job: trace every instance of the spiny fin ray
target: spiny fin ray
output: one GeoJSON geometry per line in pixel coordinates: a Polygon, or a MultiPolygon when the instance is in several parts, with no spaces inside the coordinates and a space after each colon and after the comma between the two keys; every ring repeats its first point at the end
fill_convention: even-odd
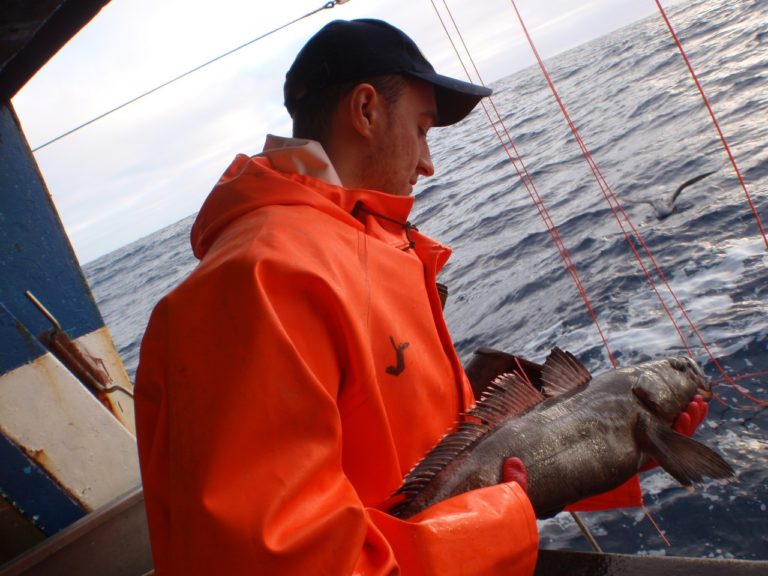
{"type": "Polygon", "coordinates": [[[437,445],[419,462],[414,466],[405,479],[403,484],[396,493],[411,496],[420,493],[434,478],[440,472],[447,466],[460,454],[487,433],[489,427],[483,424],[472,422],[460,422],[454,431],[445,435],[437,445]]]}
{"type": "Polygon", "coordinates": [[[494,427],[504,420],[512,416],[516,416],[523,413],[544,400],[544,396],[516,373],[507,373],[499,376],[488,386],[474,408],[469,411],[466,415],[480,420],[489,426],[494,427]]]}
{"type": "Polygon", "coordinates": [[[542,371],[543,392],[546,397],[551,397],[580,388],[588,383],[592,377],[590,373],[574,355],[555,346],[544,363],[542,371]]]}
{"type": "Polygon", "coordinates": [[[544,396],[524,380],[517,374],[502,374],[491,383],[475,406],[465,416],[473,419],[460,422],[453,432],[445,435],[440,441],[407,475],[403,484],[395,494],[405,494],[406,500],[395,506],[390,512],[396,517],[401,510],[406,510],[410,503],[410,499],[418,495],[452,462],[461,454],[470,448],[491,430],[507,418],[523,413],[544,400],[544,396]]]}

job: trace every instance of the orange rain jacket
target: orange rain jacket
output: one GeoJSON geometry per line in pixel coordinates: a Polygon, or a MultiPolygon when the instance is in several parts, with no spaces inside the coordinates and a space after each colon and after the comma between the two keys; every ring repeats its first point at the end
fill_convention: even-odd
{"type": "Polygon", "coordinates": [[[364,190],[344,189],[315,178],[275,171],[267,158],[238,156],[207,199],[192,230],[193,249],[201,261],[191,276],[156,305],[143,341],[136,386],[137,432],[150,531],[157,574],[409,574],[532,574],[539,542],[533,510],[523,490],[513,482],[466,493],[433,506],[406,522],[384,512],[405,475],[474,401],[444,321],[435,279],[450,251],[404,224],[414,199],[364,190]]]}

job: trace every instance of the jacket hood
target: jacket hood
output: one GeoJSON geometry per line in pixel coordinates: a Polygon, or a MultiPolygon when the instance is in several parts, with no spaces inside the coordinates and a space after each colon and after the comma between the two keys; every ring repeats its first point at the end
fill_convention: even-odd
{"type": "Polygon", "coordinates": [[[396,196],[371,190],[343,188],[309,176],[280,172],[274,169],[266,157],[251,157],[239,154],[218,181],[204,203],[192,227],[191,242],[194,254],[198,259],[202,259],[221,232],[229,223],[245,214],[262,207],[273,205],[303,205],[315,208],[348,224],[362,229],[364,225],[351,214],[359,204],[364,206],[367,212],[405,224],[414,202],[413,196],[396,196]]]}

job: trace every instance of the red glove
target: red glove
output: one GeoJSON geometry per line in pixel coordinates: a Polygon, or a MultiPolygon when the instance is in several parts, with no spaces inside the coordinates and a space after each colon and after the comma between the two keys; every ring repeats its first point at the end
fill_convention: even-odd
{"type": "Polygon", "coordinates": [[[705,418],[708,412],[708,405],[701,395],[696,395],[684,411],[680,413],[673,424],[673,429],[680,434],[687,436],[691,436],[705,418]]]}
{"type": "Polygon", "coordinates": [[[528,487],[528,476],[526,468],[522,460],[516,457],[510,457],[502,464],[502,477],[504,482],[516,481],[527,493],[528,487]]]}
{"type": "MultiPolygon", "coordinates": [[[[704,400],[702,396],[697,394],[684,410],[678,415],[673,424],[673,429],[680,434],[687,436],[691,436],[705,418],[708,413],[708,405],[704,400]]],[[[659,464],[654,460],[650,460],[640,468],[641,472],[654,468],[659,464]]]]}

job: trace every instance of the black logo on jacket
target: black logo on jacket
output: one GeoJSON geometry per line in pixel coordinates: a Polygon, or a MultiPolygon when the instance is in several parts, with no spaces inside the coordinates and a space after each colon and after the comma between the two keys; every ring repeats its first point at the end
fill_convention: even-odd
{"type": "Polygon", "coordinates": [[[396,356],[396,361],[395,365],[386,366],[386,372],[392,375],[397,376],[401,374],[405,369],[404,350],[409,347],[409,342],[404,342],[398,345],[392,336],[390,336],[390,341],[394,349],[396,356]]]}

